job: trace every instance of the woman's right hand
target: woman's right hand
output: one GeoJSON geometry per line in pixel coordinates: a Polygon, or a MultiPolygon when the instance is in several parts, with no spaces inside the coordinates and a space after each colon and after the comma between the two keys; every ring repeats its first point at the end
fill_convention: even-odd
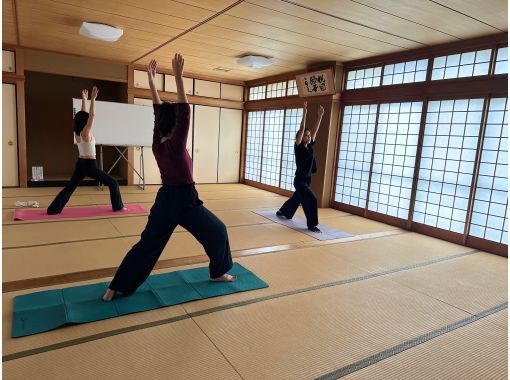
{"type": "Polygon", "coordinates": [[[172,61],[173,75],[178,78],[183,76],[184,60],[184,59],[181,54],[176,53],[172,61]]]}
{"type": "Polygon", "coordinates": [[[83,89],[81,95],[82,95],[82,99],[85,100],[89,99],[88,98],[88,91],[87,89],[83,89]]]}
{"type": "Polygon", "coordinates": [[[303,107],[304,112],[306,115],[307,111],[307,101],[305,101],[303,107]]]}
{"type": "Polygon", "coordinates": [[[97,98],[98,92],[98,88],[95,86],[93,86],[92,90],[91,99],[95,100],[97,98]]]}
{"type": "Polygon", "coordinates": [[[157,70],[157,61],[153,59],[154,60],[151,60],[148,66],[147,70],[149,78],[150,79],[154,80],[157,70]]]}

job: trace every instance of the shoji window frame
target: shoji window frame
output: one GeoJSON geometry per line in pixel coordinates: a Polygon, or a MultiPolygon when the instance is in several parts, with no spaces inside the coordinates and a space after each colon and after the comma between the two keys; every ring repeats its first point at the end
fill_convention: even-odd
{"type": "MultiPolygon", "coordinates": [[[[245,171],[246,165],[246,155],[244,158],[242,163],[243,171],[243,176],[242,181],[246,184],[276,193],[282,195],[290,197],[293,193],[293,190],[287,190],[281,187],[282,183],[283,150],[284,145],[285,125],[287,114],[287,110],[290,109],[299,108],[299,106],[290,106],[280,107],[275,106],[262,109],[246,110],[246,120],[248,120],[248,116],[250,112],[263,112],[263,123],[262,136],[264,136],[266,125],[266,111],[279,110],[283,110],[283,125],[280,156],[280,173],[278,183],[278,187],[270,185],[260,182],[247,179],[245,171]]],[[[262,174],[264,155],[264,139],[262,139],[261,150],[261,159],[260,170],[262,174]]]]}
{"type": "MultiPolygon", "coordinates": [[[[479,170],[488,114],[488,105],[491,98],[504,96],[502,94],[481,96],[477,96],[484,99],[481,121],[472,175],[468,206],[463,233],[462,234],[415,222],[413,218],[422,152],[428,106],[430,101],[444,100],[471,99],[477,97],[460,94],[455,97],[444,96],[422,99],[393,99],[389,101],[370,102],[365,104],[377,104],[376,124],[374,130],[374,135],[366,204],[363,208],[342,203],[335,201],[335,194],[332,192],[331,204],[333,208],[402,228],[432,236],[459,244],[473,247],[506,256],[507,245],[468,235],[471,221],[479,170]],[[387,103],[410,102],[419,101],[423,102],[414,172],[409,211],[407,219],[403,219],[369,210],[368,206],[370,199],[370,188],[372,179],[376,141],[379,126],[380,104],[387,103]]],[[[340,116],[338,133],[334,174],[334,187],[336,189],[339,153],[343,124],[343,117],[340,116]]],[[[341,108],[342,115],[345,106],[356,105],[362,105],[363,103],[350,104],[344,103],[341,108]]]]}
{"type": "MultiPolygon", "coordinates": [[[[336,144],[333,188],[336,188],[339,152],[344,106],[355,105],[423,101],[423,106],[415,165],[408,220],[400,219],[369,211],[368,207],[360,208],[335,202],[334,190],[331,195],[331,206],[338,209],[413,231],[419,232],[446,240],[495,253],[507,257],[507,245],[469,236],[469,230],[480,166],[484,135],[488,113],[487,106],[490,98],[508,97],[507,73],[494,75],[496,61],[497,49],[508,46],[508,38],[506,33],[499,33],[494,35],[419,49],[407,52],[390,54],[348,62],[344,64],[345,73],[354,70],[382,65],[382,77],[385,65],[428,58],[426,82],[389,85],[371,88],[344,90],[340,106],[340,113],[336,144]],[[413,222],[412,218],[414,211],[425,127],[425,122],[429,101],[467,99],[484,98],[480,133],[478,139],[467,213],[463,234],[457,234],[453,232],[413,222]],[[474,51],[492,48],[488,75],[438,80],[431,81],[431,77],[434,58],[440,56],[474,51]]],[[[374,140],[373,155],[375,146],[379,115],[378,113],[374,140]]],[[[347,75],[344,75],[342,88],[345,89],[347,75]]],[[[369,180],[369,189],[371,184],[372,168],[369,180]]]]}

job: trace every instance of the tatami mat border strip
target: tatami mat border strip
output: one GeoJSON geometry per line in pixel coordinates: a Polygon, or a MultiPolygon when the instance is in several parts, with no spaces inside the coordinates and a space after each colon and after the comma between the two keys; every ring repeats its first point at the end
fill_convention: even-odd
{"type": "Polygon", "coordinates": [[[343,377],[379,362],[392,356],[396,355],[439,336],[450,332],[477,321],[488,316],[508,308],[508,303],[504,303],[467,318],[456,322],[433,331],[407,341],[352,364],[319,377],[315,380],[334,380],[343,377]]]}
{"type": "Polygon", "coordinates": [[[476,250],[410,265],[365,275],[314,286],[275,294],[248,300],[242,301],[189,313],[185,315],[124,328],[87,336],[29,350],[19,352],[3,356],[1,361],[5,362],[72,346],[125,333],[141,330],[165,324],[173,323],[184,319],[197,317],[248,305],[298,294],[322,289],[361,281],[394,273],[427,266],[475,254],[480,251],[476,250]]]}
{"type": "MultiPolygon", "coordinates": [[[[5,282],[2,285],[2,293],[6,293],[21,290],[74,282],[103,278],[113,276],[117,268],[104,268],[87,271],[70,273],[65,274],[5,282]]],[[[338,244],[371,239],[382,238],[410,233],[408,231],[391,230],[383,232],[358,235],[353,237],[336,239],[325,241],[310,241],[301,243],[287,244],[274,246],[244,249],[231,252],[234,258],[259,255],[291,250],[317,247],[325,245],[338,244]]],[[[198,255],[172,259],[159,260],[153,269],[165,269],[188,265],[208,262],[209,258],[205,255],[198,255]]]]}
{"type": "MultiPolygon", "coordinates": [[[[98,220],[113,220],[130,218],[135,217],[149,217],[150,210],[145,214],[131,214],[119,216],[101,216],[97,217],[77,218],[53,219],[40,220],[34,221],[11,221],[2,223],[5,226],[21,226],[35,224],[55,223],[64,222],[68,222],[77,221],[84,222],[98,220]]],[[[356,215],[346,213],[339,215],[323,216],[319,219],[325,219],[345,217],[356,216],[356,215]]],[[[231,210],[210,210],[213,211],[247,211],[256,214],[254,210],[248,209],[233,209],[231,210]]],[[[264,210],[269,210],[277,208],[275,207],[262,207],[257,209],[257,211],[264,210]]]]}
{"type": "MultiPolygon", "coordinates": [[[[81,239],[56,242],[45,243],[41,243],[29,245],[8,247],[4,247],[1,249],[6,250],[29,248],[45,246],[49,246],[67,244],[74,243],[89,242],[103,240],[110,240],[122,238],[140,237],[142,231],[136,234],[129,234],[123,235],[113,224],[113,227],[122,235],[117,236],[101,238],[81,239]]],[[[237,227],[245,227],[261,225],[268,225],[273,223],[263,221],[265,222],[261,222],[246,224],[235,224],[227,226],[232,228],[237,227]]],[[[180,231],[175,231],[171,234],[179,234],[184,233],[189,231],[185,230],[182,230],[180,231]]]]}
{"type": "MultiPolygon", "coordinates": [[[[282,198],[287,198],[276,194],[272,196],[266,196],[262,197],[258,196],[238,198],[231,198],[225,199],[226,198],[207,199],[203,201],[206,203],[209,201],[240,200],[250,200],[263,198],[264,199],[273,198],[277,199],[282,198]]],[[[110,205],[110,202],[105,202],[101,203],[87,203],[70,206],[67,207],[76,207],[97,206],[110,205]]],[[[153,200],[148,202],[144,201],[132,201],[129,203],[152,203],[156,200],[153,200]]],[[[15,207],[3,207],[2,210],[14,210],[19,208],[14,206],[15,207]]],[[[30,208],[20,208],[25,210],[30,208]]],[[[21,198],[30,198],[28,197],[18,197],[21,198]]],[[[229,208],[225,210],[233,210],[229,208]]],[[[86,196],[91,196],[89,195],[83,195],[86,196]]],[[[45,207],[39,207],[42,208],[47,208],[45,207]]]]}
{"type": "Polygon", "coordinates": [[[83,222],[99,220],[113,220],[130,218],[135,217],[142,217],[140,216],[148,217],[149,213],[148,211],[146,214],[131,214],[119,216],[104,216],[81,218],[72,218],[52,219],[48,219],[32,221],[24,221],[20,220],[16,221],[10,221],[7,223],[4,222],[3,226],[16,226],[20,227],[25,225],[42,224],[52,223],[71,222],[83,222]]]}
{"type": "MultiPolygon", "coordinates": [[[[130,191],[130,189],[125,189],[125,186],[120,186],[121,194],[156,194],[163,185],[146,185],[146,187],[152,187],[150,186],[158,187],[153,190],[149,188],[143,190],[141,189],[137,191],[130,191]]],[[[79,196],[86,195],[109,195],[109,190],[98,190],[94,192],[88,192],[88,190],[84,190],[87,192],[79,193],[74,194],[79,196]]],[[[220,190],[216,189],[207,190],[196,188],[200,193],[207,192],[237,192],[241,189],[229,189],[231,190],[224,189],[220,190]]],[[[56,196],[60,190],[61,191],[64,186],[59,187],[54,187],[56,190],[54,194],[28,195],[26,197],[35,197],[56,196]]],[[[234,185],[242,185],[250,190],[265,192],[272,194],[277,194],[247,185],[236,183],[231,184],[234,185]]],[[[21,195],[3,195],[2,193],[2,198],[19,198],[21,195]]],[[[213,185],[229,185],[227,184],[210,184],[213,185]]],[[[97,186],[87,186],[93,188],[97,188],[97,186]]],[[[33,188],[35,192],[39,188],[33,188]]],[[[200,188],[200,184],[195,186],[200,188]]],[[[23,194],[21,197],[25,197],[23,194]]]]}
{"type": "Polygon", "coordinates": [[[394,268],[389,270],[354,277],[347,279],[332,282],[305,288],[293,290],[272,295],[230,304],[191,313],[190,316],[193,317],[242,306],[250,304],[298,294],[347,284],[366,280],[395,273],[414,269],[431,265],[438,263],[476,254],[481,251],[475,250],[463,253],[419,263],[401,267],[394,268]]]}

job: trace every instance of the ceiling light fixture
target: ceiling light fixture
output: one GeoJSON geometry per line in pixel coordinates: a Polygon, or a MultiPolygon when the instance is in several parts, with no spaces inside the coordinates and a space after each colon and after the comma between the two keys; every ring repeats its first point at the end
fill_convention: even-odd
{"type": "Polygon", "coordinates": [[[269,58],[262,56],[252,55],[249,55],[238,58],[236,62],[241,65],[246,66],[252,68],[261,68],[270,66],[275,63],[273,58],[269,58]]]}
{"type": "Polygon", "coordinates": [[[92,22],[83,22],[81,26],[79,31],[80,35],[90,38],[110,42],[114,42],[118,40],[123,34],[123,30],[109,25],[100,23],[92,22]]]}

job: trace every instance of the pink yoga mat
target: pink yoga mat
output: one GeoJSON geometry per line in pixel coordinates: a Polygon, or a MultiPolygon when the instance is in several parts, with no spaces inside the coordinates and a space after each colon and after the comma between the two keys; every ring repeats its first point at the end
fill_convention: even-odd
{"type": "Polygon", "coordinates": [[[148,212],[139,204],[129,204],[124,206],[128,209],[126,210],[113,212],[110,205],[93,206],[83,207],[65,207],[61,214],[55,215],[48,215],[45,208],[37,209],[16,209],[14,212],[14,220],[23,220],[21,221],[34,220],[61,219],[72,218],[81,218],[103,216],[105,217],[110,216],[119,216],[131,214],[144,214],[148,212]]]}

